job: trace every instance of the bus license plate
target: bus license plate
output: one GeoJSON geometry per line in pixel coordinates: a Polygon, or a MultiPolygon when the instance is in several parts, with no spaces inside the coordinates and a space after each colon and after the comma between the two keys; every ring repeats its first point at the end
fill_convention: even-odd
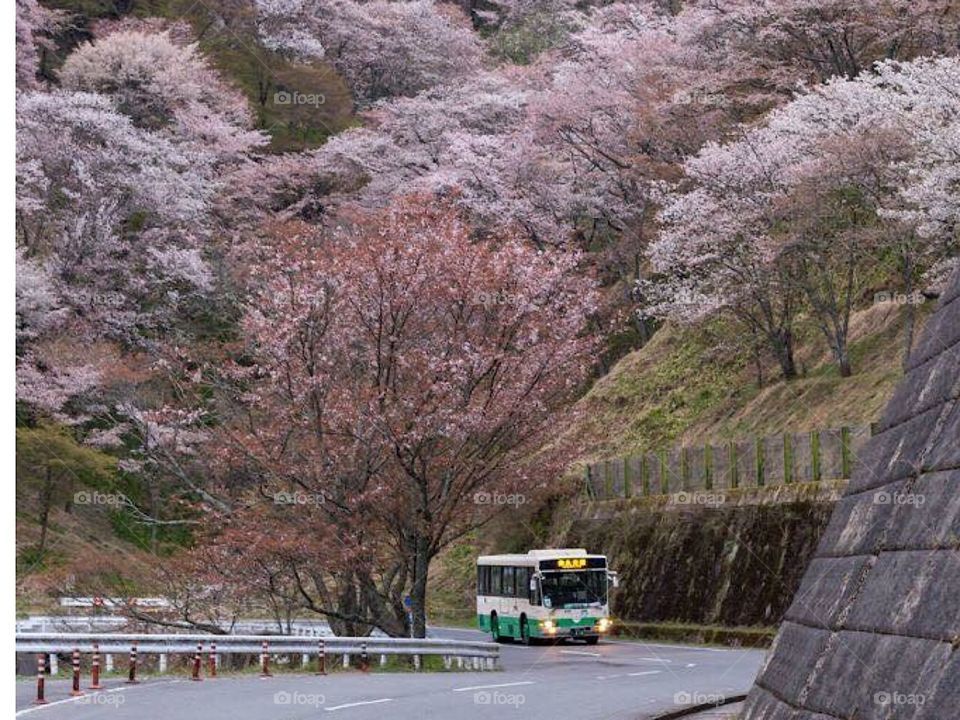
{"type": "Polygon", "coordinates": [[[584,634],[585,630],[582,628],[572,628],[571,631],[571,636],[580,636],[584,634]]]}

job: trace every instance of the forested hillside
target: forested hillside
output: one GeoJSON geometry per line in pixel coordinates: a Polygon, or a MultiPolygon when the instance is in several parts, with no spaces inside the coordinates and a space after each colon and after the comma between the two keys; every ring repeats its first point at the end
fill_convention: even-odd
{"type": "Polygon", "coordinates": [[[903,358],[960,249],[960,8],[950,0],[638,0],[631,2],[552,0],[207,0],[17,0],[17,433],[18,593],[23,608],[41,607],[59,595],[165,595],[174,602],[165,623],[211,629],[247,612],[321,613],[341,632],[410,633],[403,597],[413,597],[413,631],[423,633],[432,562],[481,527],[499,528],[516,507],[490,498],[522,496],[527,511],[547,501],[576,461],[680,438],[869,419],[891,390],[903,358]]]}

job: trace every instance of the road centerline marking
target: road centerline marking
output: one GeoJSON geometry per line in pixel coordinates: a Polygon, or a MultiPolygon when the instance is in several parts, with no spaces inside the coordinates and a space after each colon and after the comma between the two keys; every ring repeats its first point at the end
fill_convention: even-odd
{"type": "Polygon", "coordinates": [[[644,671],[632,673],[628,673],[628,676],[632,677],[652,675],[661,674],[662,671],[656,670],[650,671],[644,671]]]}
{"type": "Polygon", "coordinates": [[[519,681],[516,682],[497,684],[474,686],[465,687],[452,689],[453,692],[463,692],[473,690],[493,689],[496,688],[521,686],[534,684],[535,681],[519,681]]]}
{"type": "Polygon", "coordinates": [[[393,701],[393,698],[383,698],[374,700],[353,702],[324,708],[327,712],[336,711],[342,709],[360,706],[379,704],[393,701]]]}
{"type": "Polygon", "coordinates": [[[559,650],[560,654],[580,655],[594,657],[602,657],[601,653],[591,652],[586,651],[568,650],[559,650]]]}

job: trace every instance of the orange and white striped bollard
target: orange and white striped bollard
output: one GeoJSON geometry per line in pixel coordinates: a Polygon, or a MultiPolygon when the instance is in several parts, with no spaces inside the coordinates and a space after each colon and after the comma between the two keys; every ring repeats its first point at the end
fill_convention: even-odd
{"type": "Polygon", "coordinates": [[[99,681],[100,675],[100,655],[98,643],[93,643],[93,650],[91,670],[91,684],[88,689],[97,690],[102,689],[102,686],[99,681]]]}
{"type": "Polygon", "coordinates": [[[268,641],[264,640],[262,643],[261,664],[262,669],[261,673],[261,677],[270,677],[271,675],[269,668],[269,654],[268,641]]]}
{"type": "Polygon", "coordinates": [[[214,678],[217,676],[217,661],[216,644],[212,643],[209,655],[208,664],[208,676],[214,678]]]}
{"type": "Polygon", "coordinates": [[[127,684],[137,684],[140,682],[136,679],[137,659],[137,645],[132,645],[130,653],[129,670],[127,684]]]}
{"type": "Polygon", "coordinates": [[[71,696],[75,697],[84,695],[84,693],[80,688],[80,652],[79,648],[74,648],[72,654],[72,688],[70,694],[71,696]]]}
{"type": "Polygon", "coordinates": [[[38,653],[37,658],[37,695],[34,704],[37,705],[47,704],[48,702],[45,698],[45,684],[46,662],[46,657],[44,653],[38,653]]]}
{"type": "Polygon", "coordinates": [[[193,668],[191,680],[196,681],[201,681],[200,673],[202,650],[202,643],[198,643],[196,652],[195,652],[193,664],[193,668]]]}
{"type": "Polygon", "coordinates": [[[325,666],[325,642],[322,636],[319,640],[318,661],[318,668],[317,675],[326,675],[325,666]]]}

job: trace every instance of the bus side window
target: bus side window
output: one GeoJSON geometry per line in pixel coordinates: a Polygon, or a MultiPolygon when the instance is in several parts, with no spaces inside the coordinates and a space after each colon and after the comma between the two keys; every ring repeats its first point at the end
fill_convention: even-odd
{"type": "Polygon", "coordinates": [[[534,568],[527,568],[525,585],[531,605],[538,606],[541,604],[538,589],[531,589],[531,584],[534,580],[534,568]]]}
{"type": "Polygon", "coordinates": [[[514,587],[514,567],[503,567],[503,595],[507,597],[511,597],[515,596],[514,587]]]}
{"type": "Polygon", "coordinates": [[[502,595],[502,567],[491,566],[491,589],[490,594],[494,596],[498,596],[502,595]]]}

